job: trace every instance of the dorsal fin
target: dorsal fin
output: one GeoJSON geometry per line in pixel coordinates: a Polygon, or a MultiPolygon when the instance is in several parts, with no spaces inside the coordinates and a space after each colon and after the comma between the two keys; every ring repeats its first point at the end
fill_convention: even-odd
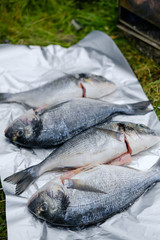
{"type": "Polygon", "coordinates": [[[36,114],[40,116],[44,114],[46,112],[50,110],[59,108],[60,107],[66,103],[72,101],[72,99],[68,100],[65,101],[63,100],[64,101],[56,104],[46,105],[45,105],[39,108],[34,110],[36,114]]]}

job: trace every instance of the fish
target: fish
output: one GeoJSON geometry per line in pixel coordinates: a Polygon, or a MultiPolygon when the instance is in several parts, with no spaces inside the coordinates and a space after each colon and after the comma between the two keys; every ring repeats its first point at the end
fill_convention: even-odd
{"type": "Polygon", "coordinates": [[[104,165],[100,165],[94,168],[84,172],[81,172],[72,179],[74,183],[71,189],[67,187],[68,184],[64,185],[60,182],[59,178],[55,178],[46,184],[35,193],[31,197],[27,203],[28,209],[31,213],[39,219],[54,225],[65,227],[87,227],[87,226],[103,222],[114,215],[128,208],[147,190],[152,188],[155,184],[160,181],[160,162],[158,161],[152,168],[146,171],[142,171],[131,168],[120,166],[104,165]]]}
{"type": "Polygon", "coordinates": [[[78,98],[82,97],[95,98],[100,98],[105,96],[111,93],[116,90],[116,85],[112,82],[101,76],[91,74],[87,73],[78,73],[80,74],[67,75],[45,84],[41,86],[31,90],[18,93],[0,93],[0,103],[11,103],[13,102],[21,104],[28,109],[31,108],[35,109],[47,104],[56,104],[68,99],[78,98]]]}
{"type": "Polygon", "coordinates": [[[118,114],[125,114],[129,115],[138,114],[144,114],[152,109],[148,109],[149,101],[145,101],[132,104],[125,104],[121,105],[109,103],[101,100],[90,99],[86,98],[80,98],[71,100],[55,105],[51,105],[35,110],[31,109],[25,112],[25,114],[16,119],[5,131],[5,135],[12,143],[27,147],[51,148],[57,146],[61,144],[85,130],[107,120],[112,116],[118,114]]]}
{"type": "Polygon", "coordinates": [[[29,185],[33,183],[42,175],[46,172],[59,170],[66,169],[78,168],[89,165],[94,164],[101,164],[108,163],[116,165],[122,165],[128,163],[131,159],[130,155],[134,155],[151,147],[159,142],[160,142],[160,136],[153,130],[146,126],[142,124],[137,124],[129,122],[119,122],[113,121],[107,124],[107,122],[96,126],[87,130],[72,138],[55,150],[47,157],[43,161],[38,164],[31,166],[8,177],[4,181],[16,184],[16,195],[23,193],[29,185]]]}

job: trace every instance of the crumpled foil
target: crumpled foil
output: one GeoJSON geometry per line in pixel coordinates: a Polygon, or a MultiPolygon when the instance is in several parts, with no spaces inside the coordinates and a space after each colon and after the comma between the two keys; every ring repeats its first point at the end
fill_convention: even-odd
{"type": "MultiPolygon", "coordinates": [[[[89,239],[95,240],[99,239],[116,240],[133,240],[137,239],[144,240],[160,240],[160,184],[158,183],[150,190],[146,192],[131,206],[126,210],[108,219],[104,223],[78,230],[52,226],[35,219],[28,210],[26,204],[28,200],[36,190],[57,175],[56,173],[47,173],[42,176],[20,196],[15,196],[15,186],[9,183],[3,182],[3,179],[16,172],[24,169],[32,165],[40,162],[51,153],[52,149],[30,149],[20,148],[8,142],[4,135],[5,128],[16,118],[26,111],[21,105],[15,103],[13,104],[0,104],[0,172],[2,183],[6,196],[6,209],[8,236],[8,240],[54,240],[62,240],[72,239],[76,240],[89,239]]],[[[114,82],[117,87],[117,91],[103,98],[110,102],[119,104],[128,103],[133,103],[139,101],[148,100],[142,89],[137,79],[126,60],[111,38],[102,32],[98,31],[93,31],[78,43],[69,48],[64,48],[58,45],[50,45],[46,47],[4,44],[0,44],[0,92],[10,92],[14,93],[35,88],[61,76],[67,73],[79,73],[83,72],[101,75],[114,82]]],[[[159,159],[160,153],[160,144],[157,145],[133,157],[133,161],[130,165],[135,168],[142,170],[148,169],[159,159]]],[[[160,124],[156,115],[153,111],[144,115],[132,116],[127,116],[121,115],[114,117],[114,120],[121,120],[144,124],[156,130],[160,129],[160,124]]]]}

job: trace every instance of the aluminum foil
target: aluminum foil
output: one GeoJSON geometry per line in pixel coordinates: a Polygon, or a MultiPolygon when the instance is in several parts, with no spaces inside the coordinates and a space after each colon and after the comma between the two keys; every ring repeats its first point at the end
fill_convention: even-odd
{"type": "MultiPolygon", "coordinates": [[[[43,175],[20,196],[15,196],[15,186],[9,183],[3,182],[3,179],[16,172],[24,169],[43,160],[53,150],[19,148],[6,140],[4,136],[4,130],[13,120],[26,111],[20,104],[0,104],[0,172],[2,183],[6,196],[6,209],[8,236],[8,240],[30,240],[28,239],[37,240],[65,240],[69,239],[80,240],[84,239],[131,240],[139,239],[143,240],[160,240],[160,230],[160,183],[156,184],[152,189],[144,194],[127,210],[115,215],[101,224],[79,230],[68,229],[60,227],[54,227],[43,222],[36,220],[28,211],[26,205],[27,201],[36,190],[54,177],[56,173],[48,173],[43,175]]],[[[39,86],[58,77],[62,76],[66,73],[79,73],[84,72],[101,75],[114,82],[118,89],[112,94],[108,95],[105,99],[110,102],[121,104],[126,103],[132,103],[147,99],[138,81],[126,60],[111,38],[102,32],[98,31],[93,31],[77,44],[69,48],[64,48],[57,45],[50,45],[46,47],[17,45],[4,44],[0,45],[0,92],[18,92],[31,89],[39,86]]],[[[160,143],[148,150],[136,155],[130,165],[138,169],[143,170],[150,168],[159,158],[160,154],[160,143]]],[[[119,115],[113,119],[142,123],[156,130],[160,129],[160,124],[156,115],[153,110],[152,112],[139,116],[129,116],[119,115]]]]}

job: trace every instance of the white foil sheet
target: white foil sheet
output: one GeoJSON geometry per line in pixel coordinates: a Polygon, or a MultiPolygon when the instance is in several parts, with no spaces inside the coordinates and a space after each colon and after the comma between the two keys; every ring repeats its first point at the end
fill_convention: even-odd
{"type": "MultiPolygon", "coordinates": [[[[4,133],[5,128],[16,118],[26,111],[20,104],[0,104],[0,172],[2,184],[6,195],[6,209],[8,236],[9,240],[73,240],[91,239],[95,240],[99,239],[103,240],[133,240],[137,239],[144,240],[160,240],[160,185],[159,183],[150,190],[142,195],[133,205],[126,210],[108,219],[102,224],[89,227],[80,230],[76,230],[59,227],[54,227],[35,219],[28,210],[26,204],[29,198],[42,186],[56,175],[55,173],[47,173],[42,176],[22,194],[19,196],[15,196],[15,186],[9,183],[4,182],[3,179],[14,173],[40,162],[53,150],[19,148],[6,140],[4,133]]],[[[101,75],[114,82],[117,87],[116,91],[104,98],[109,102],[121,104],[147,100],[147,98],[134,74],[126,60],[111,38],[102,32],[98,31],[93,31],[77,44],[69,48],[64,48],[57,45],[50,45],[46,47],[4,44],[0,44],[0,92],[10,92],[14,93],[35,88],[61,76],[65,73],[89,73],[101,75]]],[[[133,161],[130,165],[138,169],[143,170],[149,169],[159,158],[160,154],[160,144],[157,145],[133,157],[133,161]]],[[[113,119],[145,124],[154,130],[160,130],[160,123],[154,111],[144,115],[134,116],[119,115],[113,119]]]]}

